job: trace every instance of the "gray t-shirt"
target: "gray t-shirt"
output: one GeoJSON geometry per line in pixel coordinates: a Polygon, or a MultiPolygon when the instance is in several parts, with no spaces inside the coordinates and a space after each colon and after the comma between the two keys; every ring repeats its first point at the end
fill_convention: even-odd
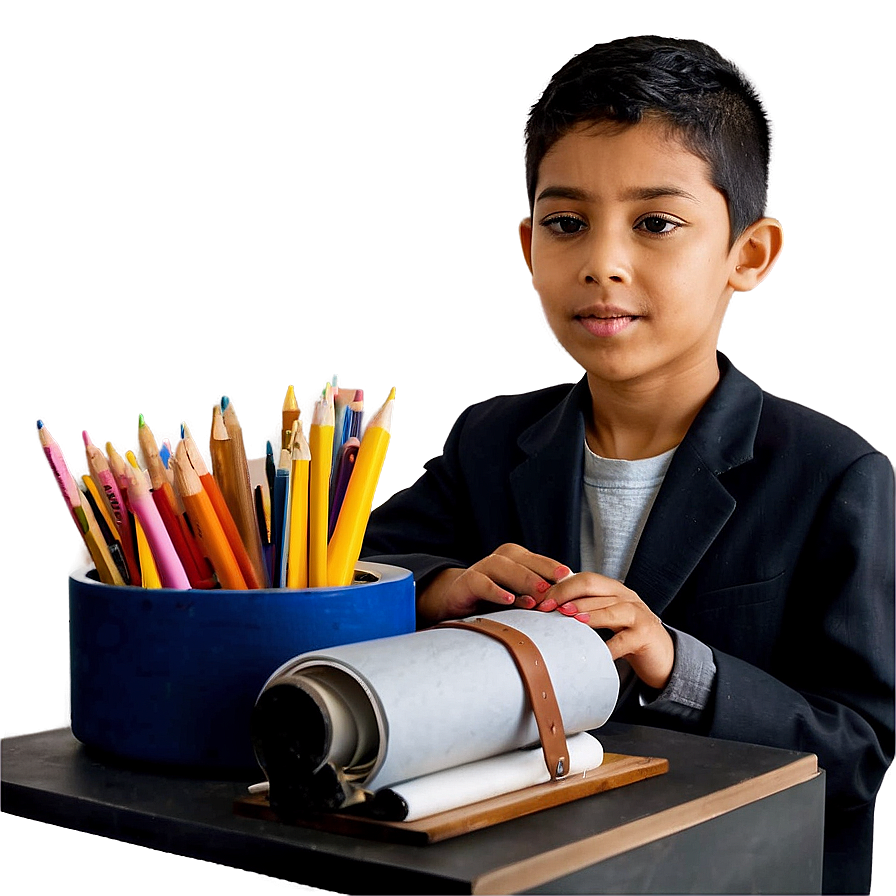
{"type": "MultiPolygon", "coordinates": [[[[658,456],[633,461],[604,458],[594,454],[586,444],[583,475],[583,496],[581,520],[581,570],[597,572],[620,581],[624,581],[649,514],[675,452],[674,448],[658,456]]],[[[656,711],[696,722],[707,704],[716,672],[711,650],[695,638],[666,626],[675,644],[675,658],[671,677],[662,692],[646,694],[643,687],[639,698],[642,705],[656,711]]],[[[627,663],[621,660],[616,662],[620,673],[620,696],[638,683],[627,663]]]]}

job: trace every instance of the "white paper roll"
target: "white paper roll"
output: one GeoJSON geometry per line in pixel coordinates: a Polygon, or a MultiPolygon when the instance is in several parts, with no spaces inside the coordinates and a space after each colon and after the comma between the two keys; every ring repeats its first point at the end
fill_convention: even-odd
{"type": "MultiPolygon", "coordinates": [[[[434,773],[396,784],[387,789],[406,806],[406,812],[395,820],[413,821],[436,813],[464,806],[551,780],[540,747],[530,747],[434,773]]],[[[570,762],[569,776],[579,775],[600,765],[603,759],[603,749],[599,741],[587,732],[581,732],[567,739],[570,762]]],[[[381,790],[377,797],[384,796],[381,790]]]]}
{"type": "MultiPolygon", "coordinates": [[[[358,762],[340,768],[366,790],[374,790],[539,743],[538,729],[515,662],[503,644],[477,632],[437,627],[425,631],[303,654],[283,665],[271,676],[262,693],[281,684],[301,688],[304,675],[325,676],[327,687],[351,695],[342,702],[349,707],[362,692],[367,698],[366,717],[354,719],[361,739],[372,747],[358,762]]],[[[567,736],[599,727],[609,718],[618,696],[619,678],[608,649],[598,634],[588,626],[560,614],[523,610],[508,610],[486,616],[524,632],[539,648],[553,684],[567,736]]],[[[331,731],[336,722],[330,718],[309,720],[308,729],[331,731]]],[[[338,734],[340,756],[353,751],[338,734]]],[[[303,703],[309,712],[321,711],[320,701],[303,703]]],[[[334,763],[323,745],[324,762],[334,763]]],[[[265,767],[262,743],[259,761],[265,767]]]]}

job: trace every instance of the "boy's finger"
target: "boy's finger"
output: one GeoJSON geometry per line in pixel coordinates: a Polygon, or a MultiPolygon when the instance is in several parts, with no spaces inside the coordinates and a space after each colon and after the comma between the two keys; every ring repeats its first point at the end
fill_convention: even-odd
{"type": "Polygon", "coordinates": [[[493,556],[501,556],[509,558],[537,575],[547,583],[553,584],[571,574],[571,570],[565,565],[547,556],[535,553],[517,544],[507,543],[496,549],[493,556]]]}
{"type": "Polygon", "coordinates": [[[508,606],[514,602],[516,595],[504,587],[491,576],[481,569],[476,567],[471,567],[457,582],[468,592],[468,596],[476,600],[508,606]]]}
{"type": "Polygon", "coordinates": [[[524,562],[520,562],[518,554],[512,556],[506,553],[496,552],[475,565],[475,569],[486,575],[494,582],[515,595],[531,597],[536,604],[541,601],[553,584],[524,562]]]}

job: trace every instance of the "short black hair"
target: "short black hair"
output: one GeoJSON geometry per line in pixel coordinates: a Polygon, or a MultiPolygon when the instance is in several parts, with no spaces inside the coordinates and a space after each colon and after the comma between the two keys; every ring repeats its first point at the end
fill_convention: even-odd
{"type": "Polygon", "coordinates": [[[579,124],[608,121],[626,125],[639,123],[646,116],[666,123],[685,148],[708,163],[712,184],[724,194],[728,205],[731,243],[750,225],[765,214],[770,150],[770,126],[758,94],[741,72],[713,48],[701,42],[646,35],[621,39],[597,45],[575,56],[554,75],[542,95],[531,110],[526,128],[526,174],[530,211],[534,206],[536,185],[541,162],[555,142],[579,124]]]}

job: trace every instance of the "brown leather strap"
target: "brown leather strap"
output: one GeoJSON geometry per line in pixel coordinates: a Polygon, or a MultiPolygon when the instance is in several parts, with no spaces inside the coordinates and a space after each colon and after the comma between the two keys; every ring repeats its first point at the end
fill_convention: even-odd
{"type": "Polygon", "coordinates": [[[477,618],[470,620],[451,620],[440,623],[437,627],[449,627],[481,632],[501,642],[512,655],[519,672],[535,717],[547,769],[552,779],[563,778],[569,771],[569,756],[561,714],[549,673],[540,651],[533,641],[521,631],[492,619],[477,618]]]}

